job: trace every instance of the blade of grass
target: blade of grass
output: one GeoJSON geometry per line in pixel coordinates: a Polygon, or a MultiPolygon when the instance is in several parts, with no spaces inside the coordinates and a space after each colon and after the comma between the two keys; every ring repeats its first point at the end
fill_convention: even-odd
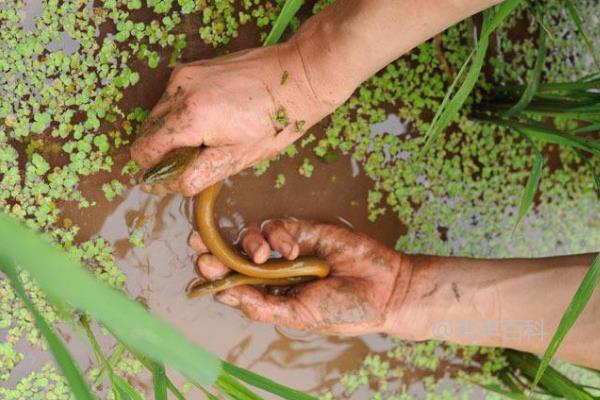
{"type": "Polygon", "coordinates": [[[89,324],[87,317],[82,317],[80,320],[80,324],[83,328],[100,365],[104,366],[108,372],[114,393],[117,399],[126,400],[144,400],[144,397],[132,386],[130,384],[115,373],[111,365],[104,355],[100,346],[89,324]]]}
{"type": "Polygon", "coordinates": [[[600,157],[600,140],[581,137],[549,128],[534,121],[529,121],[527,123],[504,119],[487,115],[475,114],[471,116],[471,119],[488,122],[518,130],[523,132],[532,139],[546,143],[550,143],[569,146],[595,155],[600,157]]]}
{"type": "MultiPolygon", "coordinates": [[[[0,259],[0,266],[11,284],[18,298],[23,302],[35,321],[36,327],[44,337],[53,356],[59,368],[66,379],[72,393],[77,400],[94,400],[94,397],[90,391],[78,367],[73,359],[58,336],[54,331],[47,323],[26,293],[18,276],[16,265],[10,258],[0,259]]],[[[0,237],[6,238],[10,236],[0,235],[0,237]]],[[[2,242],[7,241],[3,238],[2,242]]]]}
{"type": "MultiPolygon", "coordinates": [[[[426,141],[421,153],[423,155],[428,152],[433,142],[439,135],[452,121],[456,116],[474,87],[477,80],[483,64],[490,39],[486,36],[480,38],[468,71],[461,86],[452,97],[448,96],[448,100],[444,99],[426,134],[426,141]]],[[[458,73],[455,82],[459,77],[458,73]]],[[[454,82],[451,87],[455,86],[454,82]]]]}
{"type": "Polygon", "coordinates": [[[277,18],[271,30],[265,40],[262,46],[267,46],[272,45],[278,42],[285,30],[300,8],[304,2],[304,0],[287,0],[282,8],[280,13],[277,18]]]}
{"type": "Polygon", "coordinates": [[[47,243],[33,232],[4,213],[0,213],[0,257],[0,265],[18,265],[29,273],[42,290],[54,298],[87,313],[116,335],[127,347],[178,370],[190,379],[207,386],[213,385],[221,370],[221,361],[209,352],[191,343],[173,327],[144,309],[140,304],[126,297],[123,293],[113,289],[97,280],[92,274],[59,249],[47,243]]]}
{"type": "Polygon", "coordinates": [[[167,377],[166,381],[167,383],[167,387],[172,394],[179,400],[186,400],[185,397],[180,391],[168,377],[167,377]]]}
{"type": "Polygon", "coordinates": [[[246,387],[234,378],[227,373],[223,373],[222,372],[214,386],[234,400],[262,400],[262,398],[251,391],[246,387]]]}
{"type": "Polygon", "coordinates": [[[562,317],[554,335],[544,354],[533,381],[533,387],[541,380],[552,358],[563,340],[589,301],[600,280],[600,253],[595,258],[578,289],[562,317]]]}
{"type": "Polygon", "coordinates": [[[565,0],[565,7],[569,15],[574,22],[577,27],[593,58],[597,68],[600,68],[600,57],[585,28],[582,20],[579,13],[576,8],[572,0],[565,0]]]}
{"type": "Polygon", "coordinates": [[[482,29],[482,35],[488,36],[497,29],[510,13],[512,13],[515,8],[521,4],[523,0],[505,0],[495,8],[495,12],[488,25],[482,29]]]}
{"type": "Polygon", "coordinates": [[[499,394],[509,399],[518,400],[527,400],[530,398],[529,397],[521,393],[517,392],[513,392],[507,391],[503,389],[498,385],[494,384],[490,384],[486,385],[482,385],[480,386],[487,390],[494,393],[499,394]]]}
{"type": "Polygon", "coordinates": [[[154,392],[154,396],[155,400],[167,400],[167,379],[164,366],[158,363],[154,362],[152,363],[153,371],[152,369],[154,392]]]}
{"type": "Polygon", "coordinates": [[[503,113],[503,116],[508,117],[518,114],[526,108],[532,100],[539,86],[541,74],[545,59],[546,51],[546,31],[541,28],[538,40],[538,52],[534,68],[529,78],[529,81],[519,101],[509,110],[503,113]]]}
{"type": "Polygon", "coordinates": [[[305,393],[286,387],[271,380],[246,369],[245,369],[223,361],[223,370],[233,376],[250,385],[264,390],[288,400],[315,400],[315,398],[305,393]]]}
{"type": "Polygon", "coordinates": [[[426,134],[426,141],[420,155],[423,156],[430,148],[433,142],[439,135],[452,121],[455,117],[475,86],[483,65],[489,44],[489,38],[492,32],[499,27],[502,22],[523,0],[506,0],[495,8],[496,12],[492,15],[488,9],[484,13],[484,20],[480,37],[473,54],[473,57],[469,57],[458,73],[446,94],[444,99],[433,120],[426,134]],[[463,70],[470,62],[470,66],[468,72],[456,94],[452,95],[455,87],[462,78],[463,70]]]}
{"type": "Polygon", "coordinates": [[[523,132],[519,131],[519,133],[523,136],[530,142],[534,149],[535,156],[532,168],[520,201],[517,220],[513,229],[513,234],[527,212],[532,206],[534,198],[541,176],[544,163],[543,155],[533,141],[523,132]]]}
{"type": "Polygon", "coordinates": [[[138,392],[135,388],[124,379],[117,374],[113,374],[111,381],[119,400],[146,400],[143,395],[138,392]]]}

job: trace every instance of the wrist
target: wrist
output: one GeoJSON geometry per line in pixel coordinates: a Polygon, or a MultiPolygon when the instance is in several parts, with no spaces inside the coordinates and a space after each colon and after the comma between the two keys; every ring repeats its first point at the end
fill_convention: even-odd
{"type": "Polygon", "coordinates": [[[330,14],[330,7],[305,22],[299,31],[287,42],[295,52],[298,61],[301,65],[312,92],[322,106],[332,112],[349,98],[357,87],[370,76],[362,74],[354,53],[358,50],[348,45],[347,34],[344,20],[330,14]]]}

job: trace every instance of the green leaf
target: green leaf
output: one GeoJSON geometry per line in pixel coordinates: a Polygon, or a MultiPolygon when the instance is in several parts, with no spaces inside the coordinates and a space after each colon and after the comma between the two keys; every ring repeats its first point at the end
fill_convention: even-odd
{"type": "Polygon", "coordinates": [[[546,54],[546,31],[541,28],[538,41],[538,52],[534,68],[529,79],[529,81],[519,101],[510,109],[503,113],[503,116],[508,117],[518,114],[524,110],[529,105],[537,91],[539,85],[542,68],[543,68],[546,54]]]}
{"type": "Polygon", "coordinates": [[[534,197],[538,187],[544,163],[544,159],[542,154],[532,141],[524,134],[523,134],[531,143],[535,152],[535,156],[533,166],[520,201],[517,219],[513,231],[514,232],[527,212],[531,207],[533,203],[534,197]]]}
{"type": "Polygon", "coordinates": [[[484,20],[479,40],[476,47],[469,56],[457,74],[453,82],[449,88],[426,134],[426,141],[421,153],[422,156],[429,150],[433,142],[437,137],[452,121],[455,117],[475,86],[483,65],[489,44],[489,38],[492,32],[499,27],[502,22],[523,0],[506,0],[495,8],[495,12],[493,15],[489,9],[484,12],[484,20]],[[453,96],[454,89],[463,78],[464,75],[464,80],[457,92],[453,96]],[[466,77],[465,72],[470,64],[466,77]]]}
{"type": "Polygon", "coordinates": [[[125,380],[117,374],[113,374],[111,378],[112,384],[113,382],[113,387],[120,400],[146,400],[142,394],[141,394],[132,386],[125,380]]]}
{"type": "Polygon", "coordinates": [[[314,400],[315,398],[307,394],[290,388],[277,383],[267,378],[248,370],[234,365],[224,361],[223,364],[223,370],[233,376],[253,386],[264,390],[279,396],[284,399],[293,400],[314,400]]]}
{"type": "Polygon", "coordinates": [[[158,363],[154,362],[152,364],[153,371],[152,369],[153,378],[154,392],[154,396],[155,400],[167,400],[167,379],[164,366],[158,363]]]}
{"type": "MultiPolygon", "coordinates": [[[[16,267],[17,263],[13,257],[6,257],[3,252],[0,256],[0,267],[10,281],[14,289],[16,294],[23,302],[33,317],[37,328],[44,337],[52,354],[55,359],[58,366],[66,379],[73,394],[77,400],[93,400],[94,397],[88,388],[80,370],[55,332],[47,323],[42,316],[26,293],[18,276],[16,267]]],[[[10,237],[4,232],[0,237],[6,238],[10,237]]],[[[5,243],[10,241],[3,239],[1,242],[5,243]]]]}
{"type": "Polygon", "coordinates": [[[179,371],[190,379],[204,385],[209,386],[215,382],[221,370],[221,361],[209,352],[191,343],[173,327],[144,309],[140,304],[128,298],[122,293],[100,282],[88,271],[59,249],[45,242],[34,233],[2,212],[0,216],[0,254],[0,265],[18,265],[30,273],[42,290],[51,296],[86,313],[109,329],[122,342],[129,348],[154,360],[169,366],[179,371]]]}
{"type": "Polygon", "coordinates": [[[600,280],[600,253],[595,258],[578,289],[562,317],[555,333],[548,347],[545,352],[535,376],[533,385],[535,386],[539,382],[561,343],[569,331],[575,323],[577,319],[588,303],[594,292],[600,280]]]}
{"type": "Polygon", "coordinates": [[[491,392],[493,392],[501,395],[507,398],[517,400],[527,400],[530,398],[529,397],[521,393],[515,392],[510,392],[503,389],[498,385],[494,384],[489,384],[487,385],[481,385],[483,388],[491,392]]]}
{"type": "Polygon", "coordinates": [[[578,29],[592,56],[597,67],[600,68],[600,57],[584,26],[583,22],[572,0],[565,0],[565,7],[569,15],[574,22],[578,29]]]}
{"type": "Polygon", "coordinates": [[[264,42],[263,45],[266,46],[272,45],[278,42],[282,35],[285,30],[300,8],[304,2],[304,0],[286,0],[286,1],[271,30],[264,42]]]}

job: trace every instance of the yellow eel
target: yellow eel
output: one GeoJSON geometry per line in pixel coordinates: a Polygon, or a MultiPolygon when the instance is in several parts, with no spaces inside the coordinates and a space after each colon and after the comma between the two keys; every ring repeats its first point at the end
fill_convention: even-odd
{"type": "MultiPolygon", "coordinates": [[[[195,280],[190,283],[186,290],[188,297],[196,297],[217,292],[241,285],[291,285],[309,281],[316,278],[325,278],[329,273],[330,267],[323,259],[316,257],[301,257],[295,260],[276,259],[270,260],[263,264],[256,264],[246,258],[241,256],[226,243],[220,234],[214,214],[215,203],[223,183],[219,182],[199,193],[195,199],[195,218],[196,226],[203,241],[210,252],[226,266],[236,272],[221,279],[209,282],[195,280]]],[[[147,171],[143,179],[146,183],[158,183],[172,178],[181,173],[191,158],[190,154],[198,149],[185,149],[169,155],[156,166],[147,171]]]]}

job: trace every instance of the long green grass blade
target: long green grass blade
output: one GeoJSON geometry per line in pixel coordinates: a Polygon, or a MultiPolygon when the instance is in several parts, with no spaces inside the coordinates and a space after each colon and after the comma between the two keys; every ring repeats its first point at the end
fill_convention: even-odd
{"type": "Polygon", "coordinates": [[[190,342],[174,328],[146,310],[138,303],[126,297],[123,293],[113,289],[97,280],[92,274],[59,249],[45,242],[33,232],[5,214],[0,214],[0,261],[0,265],[17,265],[29,272],[42,290],[54,298],[59,300],[89,314],[92,318],[100,322],[130,349],[178,370],[190,379],[207,386],[213,385],[221,370],[221,361],[212,354],[190,342]]]}
{"type": "Polygon", "coordinates": [[[569,146],[595,155],[600,157],[600,140],[581,137],[568,133],[559,131],[545,126],[534,121],[530,121],[526,123],[499,118],[490,117],[485,115],[472,115],[473,119],[492,123],[508,127],[524,133],[530,138],[536,140],[546,143],[550,143],[569,146]]]}
{"type": "Polygon", "coordinates": [[[575,323],[577,319],[588,303],[596,288],[600,280],[600,253],[595,258],[578,289],[562,317],[560,321],[557,329],[548,347],[545,352],[540,364],[535,375],[534,386],[541,380],[552,358],[555,354],[564,338],[575,323]]]}
{"type": "Polygon", "coordinates": [[[223,372],[219,377],[216,383],[215,382],[215,387],[227,395],[233,400],[262,400],[262,398],[251,391],[246,387],[234,378],[227,373],[223,372]]]}
{"type": "MultiPolygon", "coordinates": [[[[481,36],[470,65],[463,82],[455,95],[450,98],[448,95],[448,101],[443,101],[435,116],[433,121],[426,134],[426,141],[421,154],[428,152],[433,142],[446,127],[451,123],[470,94],[476,83],[484,61],[489,42],[489,36],[481,36]]],[[[456,83],[459,78],[460,72],[455,79],[456,83]]],[[[450,87],[452,88],[456,85],[453,83],[450,87]]]]}
{"type": "Polygon", "coordinates": [[[178,399],[176,400],[186,400],[184,395],[181,392],[169,378],[167,376],[167,387],[172,394],[178,399]]]}
{"type": "Polygon", "coordinates": [[[167,400],[167,379],[165,369],[161,364],[154,362],[152,364],[153,370],[152,372],[153,376],[154,396],[155,400],[167,400]]]}
{"type": "Polygon", "coordinates": [[[487,385],[481,385],[483,388],[489,391],[494,393],[499,394],[509,399],[518,400],[527,400],[530,398],[529,397],[521,393],[517,392],[512,392],[502,389],[499,385],[493,384],[489,384],[487,385]]]}
{"type": "Polygon", "coordinates": [[[476,84],[483,65],[489,44],[489,38],[492,32],[498,28],[502,22],[523,0],[506,0],[495,8],[495,12],[493,16],[489,10],[484,11],[484,20],[480,37],[472,57],[470,56],[460,70],[445,96],[439,109],[438,109],[426,134],[426,141],[420,155],[425,154],[430,148],[433,142],[439,135],[452,121],[456,116],[470,94],[476,84]],[[452,93],[460,80],[461,82],[466,66],[470,64],[469,68],[460,87],[453,96],[452,93]]]}
{"type": "MultiPolygon", "coordinates": [[[[73,395],[78,400],[93,400],[94,398],[87,385],[77,365],[70,355],[62,342],[54,331],[47,323],[26,293],[18,276],[15,260],[11,257],[6,257],[5,254],[0,253],[0,267],[10,282],[16,294],[25,305],[31,314],[39,331],[43,335],[54,358],[59,368],[66,379],[73,395]]],[[[2,234],[2,242],[6,242],[10,236],[2,234]]]]}
{"type": "Polygon", "coordinates": [[[99,363],[108,371],[110,381],[111,381],[113,392],[118,400],[144,400],[143,395],[126,381],[115,373],[110,362],[106,359],[98,342],[92,330],[86,317],[81,317],[80,323],[86,334],[99,363]]]}
{"type": "Polygon", "coordinates": [[[523,92],[522,96],[518,102],[510,109],[502,114],[507,117],[519,114],[521,112],[529,105],[537,91],[540,81],[541,74],[544,64],[546,53],[546,31],[541,28],[538,41],[538,51],[536,61],[528,82],[527,86],[523,92]]]}
{"type": "Polygon", "coordinates": [[[278,42],[285,30],[300,8],[304,2],[304,0],[287,0],[285,3],[272,28],[262,45],[266,46],[272,45],[278,42]]]}
{"type": "MultiPolygon", "coordinates": [[[[534,149],[535,156],[532,168],[520,201],[517,219],[513,231],[514,232],[533,203],[534,197],[538,187],[541,176],[544,163],[544,159],[542,154],[532,141],[532,145],[534,149]]],[[[527,137],[524,133],[523,136],[527,137]]]]}
{"type": "Polygon", "coordinates": [[[578,29],[591,54],[597,67],[600,68],[600,57],[584,26],[584,25],[579,13],[572,0],[565,0],[565,7],[569,15],[574,22],[578,29]]]}
{"type": "Polygon", "coordinates": [[[233,376],[250,385],[264,390],[288,400],[315,400],[315,398],[305,393],[286,387],[271,380],[246,369],[245,369],[223,361],[223,370],[233,376]]]}
{"type": "Polygon", "coordinates": [[[134,387],[121,377],[117,374],[113,374],[111,380],[114,390],[117,395],[119,400],[146,400],[143,395],[138,392],[134,387]]]}
{"type": "Polygon", "coordinates": [[[600,122],[596,122],[596,123],[591,124],[571,131],[570,133],[575,134],[579,134],[591,132],[600,131],[600,122]]]}

